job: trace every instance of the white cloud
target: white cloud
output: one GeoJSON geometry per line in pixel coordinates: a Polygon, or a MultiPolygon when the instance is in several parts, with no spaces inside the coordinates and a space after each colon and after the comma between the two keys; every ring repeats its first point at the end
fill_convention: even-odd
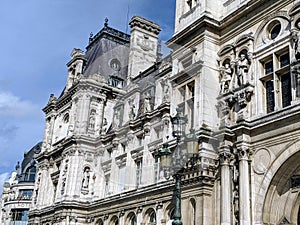
{"type": "Polygon", "coordinates": [[[0,115],[4,116],[15,117],[24,117],[34,114],[39,111],[39,107],[29,101],[23,100],[9,92],[0,92],[0,115]]]}

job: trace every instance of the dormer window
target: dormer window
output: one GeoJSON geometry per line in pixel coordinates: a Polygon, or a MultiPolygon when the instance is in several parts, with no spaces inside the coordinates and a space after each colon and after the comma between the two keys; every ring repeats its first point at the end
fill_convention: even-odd
{"type": "Polygon", "coordinates": [[[26,170],[25,175],[24,181],[28,181],[33,182],[35,181],[36,169],[36,168],[37,167],[33,166],[31,167],[30,167],[26,170]]]}
{"type": "Polygon", "coordinates": [[[124,80],[118,77],[114,76],[110,76],[109,81],[108,79],[108,84],[113,87],[122,88],[124,84],[124,80]]]}

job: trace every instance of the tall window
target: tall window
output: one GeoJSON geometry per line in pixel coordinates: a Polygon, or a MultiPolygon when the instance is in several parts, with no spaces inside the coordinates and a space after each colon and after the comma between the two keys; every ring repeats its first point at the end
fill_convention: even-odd
{"type": "Polygon", "coordinates": [[[276,109],[284,108],[291,105],[292,97],[291,72],[290,74],[290,61],[288,48],[274,53],[267,58],[261,62],[263,66],[263,75],[261,79],[263,83],[265,90],[265,104],[266,112],[268,113],[272,112],[276,109]]]}
{"type": "Polygon", "coordinates": [[[187,129],[189,129],[194,126],[194,103],[195,89],[195,85],[194,81],[192,81],[188,83],[183,85],[178,89],[180,94],[179,99],[180,102],[178,106],[182,111],[183,113],[183,115],[187,115],[188,121],[187,129]]]}
{"type": "Polygon", "coordinates": [[[12,221],[28,221],[28,211],[30,210],[26,209],[12,209],[11,213],[12,219],[11,217],[12,221]]]}
{"type": "Polygon", "coordinates": [[[129,225],[137,225],[137,221],[136,217],[134,213],[130,213],[129,218],[129,225]]]}
{"type": "Polygon", "coordinates": [[[142,177],[142,160],[138,160],[136,163],[136,187],[139,187],[141,185],[142,177]]]}
{"type": "Polygon", "coordinates": [[[154,210],[152,210],[149,214],[149,225],[155,225],[156,223],[156,214],[154,210]]]}
{"type": "Polygon", "coordinates": [[[34,182],[35,180],[36,171],[36,167],[35,166],[31,166],[33,167],[29,167],[26,171],[25,174],[24,181],[29,181],[34,182]]]}
{"type": "Polygon", "coordinates": [[[118,187],[118,191],[121,192],[125,190],[125,171],[126,167],[124,166],[120,166],[119,169],[119,179],[118,183],[119,181],[118,187]]]}
{"type": "Polygon", "coordinates": [[[110,179],[110,175],[106,175],[105,177],[104,192],[104,197],[106,197],[110,194],[110,190],[108,189],[110,189],[109,185],[110,179]]]}
{"type": "Polygon", "coordinates": [[[154,182],[157,183],[160,179],[160,159],[159,157],[155,157],[154,170],[154,182]]]}
{"type": "Polygon", "coordinates": [[[196,225],[196,203],[195,199],[191,199],[190,202],[190,207],[189,205],[190,209],[189,208],[190,217],[189,215],[190,221],[190,225],[196,225]]]}

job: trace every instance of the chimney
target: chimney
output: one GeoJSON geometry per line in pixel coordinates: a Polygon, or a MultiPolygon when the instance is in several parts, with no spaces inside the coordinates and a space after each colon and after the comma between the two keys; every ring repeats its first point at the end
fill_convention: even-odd
{"type": "Polygon", "coordinates": [[[138,16],[134,16],[129,23],[131,30],[130,48],[129,61],[128,74],[129,80],[134,78],[139,75],[140,72],[142,72],[151,66],[157,61],[158,55],[158,46],[159,44],[158,39],[158,35],[161,30],[159,25],[143,18],[138,16]]]}

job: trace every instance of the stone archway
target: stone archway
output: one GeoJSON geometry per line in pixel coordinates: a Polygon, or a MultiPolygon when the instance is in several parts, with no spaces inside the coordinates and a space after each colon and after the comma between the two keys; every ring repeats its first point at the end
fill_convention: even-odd
{"type": "Polygon", "coordinates": [[[299,205],[299,190],[294,190],[292,189],[290,180],[292,176],[296,174],[300,174],[300,151],[292,156],[282,165],[273,178],[268,189],[263,208],[263,223],[268,224],[297,224],[297,220],[299,205]]]}
{"type": "Polygon", "coordinates": [[[291,177],[296,174],[300,174],[300,142],[299,140],[289,144],[277,155],[275,160],[271,164],[265,174],[261,182],[260,187],[256,196],[255,207],[255,224],[298,224],[298,217],[300,202],[300,188],[291,188],[291,177]]]}

